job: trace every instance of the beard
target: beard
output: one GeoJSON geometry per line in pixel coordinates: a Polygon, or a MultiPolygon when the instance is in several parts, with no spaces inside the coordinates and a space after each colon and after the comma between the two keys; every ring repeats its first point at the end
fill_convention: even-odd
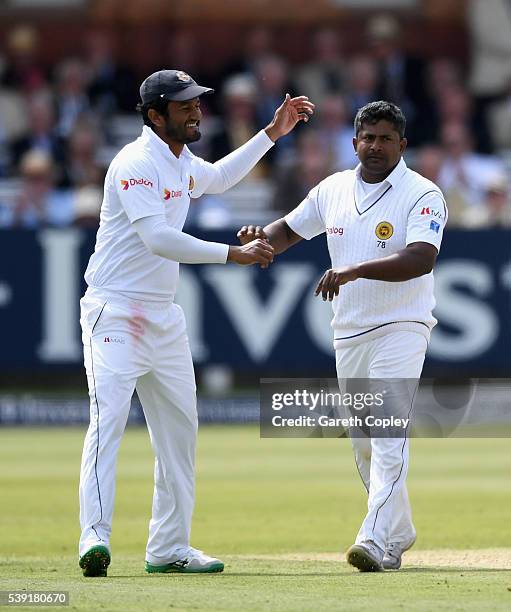
{"type": "Polygon", "coordinates": [[[198,141],[201,137],[201,133],[198,128],[194,129],[192,133],[187,133],[191,130],[183,126],[176,125],[171,122],[171,120],[167,120],[165,126],[165,134],[168,139],[172,140],[181,144],[187,144],[192,143],[198,141]]]}

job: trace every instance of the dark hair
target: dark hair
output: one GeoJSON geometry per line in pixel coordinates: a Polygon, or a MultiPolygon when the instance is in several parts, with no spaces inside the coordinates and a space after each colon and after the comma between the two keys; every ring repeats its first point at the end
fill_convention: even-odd
{"type": "Polygon", "coordinates": [[[140,103],[136,105],[136,110],[141,113],[144,124],[152,128],[154,124],[150,119],[147,112],[151,109],[155,109],[157,113],[165,117],[169,116],[168,115],[168,100],[160,98],[158,98],[153,101],[145,103],[140,103]]]}
{"type": "Polygon", "coordinates": [[[391,102],[381,100],[368,103],[358,110],[354,122],[355,135],[357,135],[362,128],[363,124],[375,125],[379,120],[385,120],[392,124],[401,137],[399,138],[404,138],[406,123],[406,119],[401,109],[391,102]]]}

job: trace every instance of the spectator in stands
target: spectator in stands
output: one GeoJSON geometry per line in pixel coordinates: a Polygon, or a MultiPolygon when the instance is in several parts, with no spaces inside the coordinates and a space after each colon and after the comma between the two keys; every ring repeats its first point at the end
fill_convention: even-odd
{"type": "Polygon", "coordinates": [[[89,72],[88,85],[88,93],[92,106],[103,115],[107,115],[118,112],[132,113],[138,101],[137,79],[132,69],[119,62],[116,56],[115,39],[112,34],[105,31],[93,30],[86,35],[86,47],[85,60],[89,72]]]}
{"type": "Polygon", "coordinates": [[[435,144],[428,144],[422,146],[417,150],[412,164],[411,165],[413,169],[426,178],[438,185],[440,181],[439,176],[441,171],[444,159],[444,153],[441,147],[435,144]]]}
{"type": "Polygon", "coordinates": [[[87,66],[80,60],[76,58],[69,58],[64,60],[57,66],[55,90],[57,114],[57,132],[60,137],[67,139],[70,135],[76,122],[80,116],[90,112],[91,108],[87,90],[89,82],[89,78],[87,66]]]}
{"type": "Polygon", "coordinates": [[[339,171],[355,167],[358,164],[353,145],[353,123],[351,122],[347,105],[345,98],[341,94],[335,95],[332,94],[325,97],[319,109],[318,118],[318,124],[317,128],[323,143],[323,145],[328,154],[333,161],[333,167],[339,171]]]}
{"type": "Polygon", "coordinates": [[[25,100],[17,91],[8,89],[2,87],[0,90],[0,177],[5,176],[12,165],[12,144],[23,135],[27,128],[27,113],[25,107],[25,100]]]}
{"type": "Polygon", "coordinates": [[[487,110],[487,114],[488,126],[490,131],[492,143],[499,149],[506,149],[508,153],[511,152],[511,82],[506,96],[498,101],[488,105],[487,110]]]}
{"type": "Polygon", "coordinates": [[[96,186],[86,186],[76,190],[74,199],[73,216],[73,225],[87,229],[97,229],[99,225],[100,210],[103,196],[102,189],[96,186]]]}
{"type": "Polygon", "coordinates": [[[12,29],[7,37],[7,64],[2,76],[2,85],[11,89],[17,89],[26,94],[30,94],[47,86],[47,80],[45,72],[39,62],[39,37],[37,32],[31,25],[20,25],[12,29]]]}
{"type": "Polygon", "coordinates": [[[97,155],[100,145],[100,140],[98,128],[96,123],[86,118],[81,118],[77,122],[67,142],[66,153],[66,161],[64,171],[63,179],[60,184],[61,187],[70,187],[101,186],[104,178],[104,170],[98,162],[97,155]]]}
{"type": "Polygon", "coordinates": [[[20,166],[21,180],[21,187],[19,195],[7,225],[14,227],[35,228],[42,226],[65,226],[71,223],[73,215],[73,201],[71,192],[55,189],[55,168],[51,157],[43,151],[34,150],[29,152],[22,158],[20,166]]]}
{"type": "MultiPolygon", "coordinates": [[[[256,109],[257,129],[261,129],[273,119],[275,108],[279,106],[288,92],[293,98],[294,94],[289,82],[287,65],[284,59],[275,55],[263,57],[258,62],[256,68],[257,90],[256,109]]],[[[267,161],[282,161],[293,149],[295,136],[293,132],[279,139],[266,156],[267,161]]]]}
{"type": "MultiPolygon", "coordinates": [[[[222,106],[223,116],[222,127],[211,140],[211,149],[210,160],[221,159],[243,144],[257,132],[257,125],[255,101],[257,97],[257,88],[255,78],[246,72],[229,77],[224,83],[222,91],[222,106]]],[[[259,178],[268,172],[262,159],[247,176],[247,178],[259,178]]]]}
{"type": "Polygon", "coordinates": [[[312,99],[320,107],[327,95],[342,93],[346,86],[347,77],[346,72],[346,61],[342,51],[340,34],[335,29],[323,28],[314,33],[311,53],[312,61],[304,66],[298,73],[296,79],[296,89],[302,91],[312,99]]]}
{"type": "Polygon", "coordinates": [[[348,82],[346,98],[348,102],[350,116],[350,120],[353,120],[359,108],[374,100],[378,99],[377,85],[378,77],[377,66],[373,59],[367,55],[356,55],[349,60],[348,67],[348,82]]]}
{"type": "Polygon", "coordinates": [[[13,171],[18,167],[21,159],[28,151],[35,150],[39,150],[47,153],[57,164],[62,165],[64,156],[63,143],[56,133],[55,114],[52,98],[48,91],[41,91],[28,98],[27,107],[28,126],[24,134],[12,142],[11,149],[11,162],[13,171]]]}
{"type": "Polygon", "coordinates": [[[332,159],[324,145],[321,133],[313,129],[309,129],[299,133],[297,140],[297,151],[293,162],[289,167],[282,171],[281,176],[277,178],[273,204],[273,209],[280,212],[289,212],[298,202],[302,201],[310,190],[332,172],[332,159]]]}
{"type": "Polygon", "coordinates": [[[258,63],[264,58],[275,54],[274,45],[274,35],[270,28],[263,26],[258,26],[250,28],[244,35],[243,38],[244,43],[243,48],[234,61],[226,66],[224,73],[229,75],[234,74],[246,73],[253,76],[256,75],[258,63]]]}
{"type": "Polygon", "coordinates": [[[502,162],[496,157],[492,155],[482,155],[475,152],[470,134],[467,126],[460,122],[452,121],[443,125],[441,133],[441,143],[445,156],[438,176],[439,184],[449,204],[449,224],[464,226],[471,211],[477,213],[477,209],[484,207],[484,198],[489,178],[504,171],[502,162]]]}

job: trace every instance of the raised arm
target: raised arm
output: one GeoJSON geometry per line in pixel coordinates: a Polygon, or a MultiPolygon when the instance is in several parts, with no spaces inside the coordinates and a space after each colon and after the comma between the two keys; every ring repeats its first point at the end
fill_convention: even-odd
{"type": "Polygon", "coordinates": [[[307,122],[314,111],[314,104],[310,102],[306,96],[291,98],[288,93],[283,103],[277,109],[271,123],[243,145],[225,157],[212,164],[196,158],[195,163],[199,164],[198,173],[196,177],[196,185],[191,195],[195,198],[205,193],[222,193],[240,181],[260,160],[279,138],[287,134],[301,121],[307,122]]]}

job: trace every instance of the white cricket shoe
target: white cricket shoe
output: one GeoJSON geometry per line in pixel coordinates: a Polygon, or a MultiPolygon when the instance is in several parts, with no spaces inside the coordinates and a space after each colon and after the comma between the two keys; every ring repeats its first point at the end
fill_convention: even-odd
{"type": "Polygon", "coordinates": [[[413,546],[416,540],[416,536],[415,532],[410,539],[403,542],[391,542],[387,545],[382,564],[384,569],[388,569],[397,570],[401,567],[402,555],[413,546]]]}
{"type": "Polygon", "coordinates": [[[347,559],[348,563],[357,568],[362,572],[377,572],[383,570],[382,562],[384,553],[373,541],[368,540],[351,546],[347,552],[347,559]]]}
{"type": "Polygon", "coordinates": [[[224,568],[224,563],[217,559],[204,554],[203,551],[189,547],[186,551],[175,560],[169,563],[161,565],[156,565],[146,561],[144,570],[148,573],[213,573],[222,572],[224,568]]]}

